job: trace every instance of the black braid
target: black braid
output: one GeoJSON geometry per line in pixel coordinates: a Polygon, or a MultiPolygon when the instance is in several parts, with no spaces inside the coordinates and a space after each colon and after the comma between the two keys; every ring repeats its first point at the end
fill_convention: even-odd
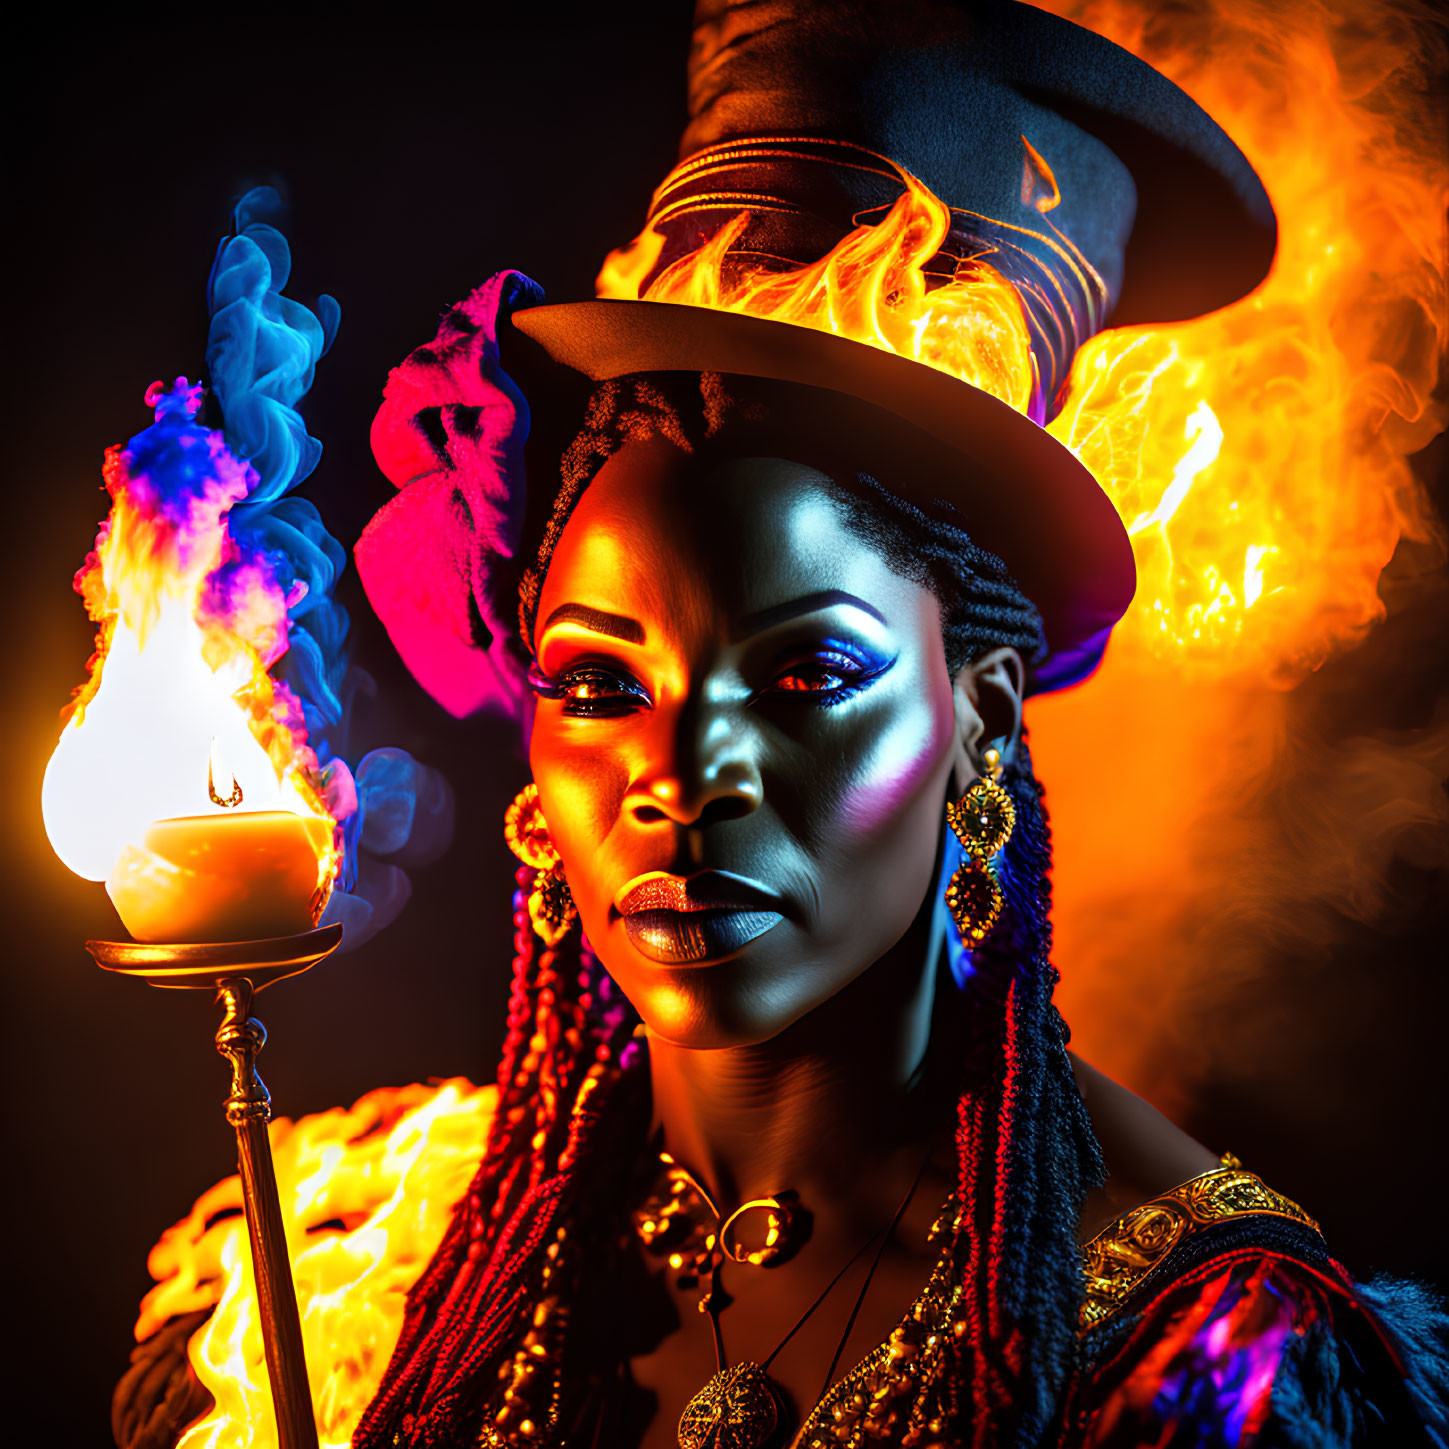
{"type": "Polygon", "coordinates": [[[852,529],[876,547],[895,571],[929,589],[941,603],[943,635],[948,668],[952,674],[989,649],[1006,646],[1016,649],[1030,665],[1045,651],[1039,610],[1023,595],[999,557],[974,543],[949,504],[940,503],[931,515],[895,494],[868,473],[855,474],[855,488],[837,488],[836,499],[852,529]]]}

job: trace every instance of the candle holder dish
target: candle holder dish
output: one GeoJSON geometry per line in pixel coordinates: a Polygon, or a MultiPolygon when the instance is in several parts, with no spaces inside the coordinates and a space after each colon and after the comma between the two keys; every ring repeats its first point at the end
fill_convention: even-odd
{"type": "Polygon", "coordinates": [[[341,924],[286,937],[223,943],[153,943],[88,941],[85,946],[101,968],[165,989],[212,990],[223,1014],[214,1043],[232,1067],[231,1089],[224,1103],[226,1118],[235,1131],[246,1221],[250,1238],[261,1325],[281,1449],[318,1449],[299,1317],[267,1128],[271,1115],[270,1096],[256,1070],[256,1058],[266,1040],[265,1028],[249,1013],[255,993],[276,982],[303,973],[333,952],[342,940],[341,924]]]}

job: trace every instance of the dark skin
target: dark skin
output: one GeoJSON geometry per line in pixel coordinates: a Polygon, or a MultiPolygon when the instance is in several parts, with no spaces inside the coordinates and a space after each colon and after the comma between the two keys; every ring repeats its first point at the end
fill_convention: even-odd
{"type": "MultiPolygon", "coordinates": [[[[946,805],[977,779],[988,743],[1011,749],[1020,732],[1024,670],[1015,650],[993,649],[950,676],[935,596],[897,573],[846,524],[818,472],[781,458],[700,461],[661,441],[630,445],[608,462],[584,494],[557,545],[541,595],[535,646],[551,697],[540,698],[530,744],[534,780],[588,937],[648,1030],[655,1118],[666,1145],[725,1207],[791,1187],[813,1214],[810,1240],[785,1264],[767,1269],[726,1264],[721,1324],[729,1362],[764,1359],[845,1261],[886,1224],[921,1174],[839,1356],[837,1378],[890,1333],[920,1290],[936,1257],[925,1237],[956,1176],[951,1095],[925,1072],[945,920],[934,900],[946,805]],[[628,892],[637,883],[663,882],[676,909],[634,916],[628,892]]],[[[1080,1228],[1085,1239],[1127,1208],[1217,1164],[1214,1156],[1125,1090],[1078,1063],[1079,1082],[1109,1162],[1110,1181],[1088,1195],[1080,1228]]],[[[658,1274],[674,1308],[663,1336],[630,1359],[634,1380],[657,1405],[640,1442],[673,1447],[679,1412],[716,1369],[709,1323],[668,1272],[658,1274]]],[[[769,1372],[802,1413],[815,1403],[870,1264],[871,1246],[774,1362],[769,1372]]]]}

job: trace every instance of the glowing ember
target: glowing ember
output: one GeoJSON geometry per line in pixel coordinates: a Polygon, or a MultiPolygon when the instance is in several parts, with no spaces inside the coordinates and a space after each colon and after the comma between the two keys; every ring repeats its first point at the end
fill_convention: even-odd
{"type": "Polygon", "coordinates": [[[157,420],[126,447],[109,450],[104,472],[113,507],[75,584],[100,629],[89,681],[79,691],[46,772],[42,801],[47,834],[65,865],[88,879],[105,880],[134,933],[151,940],[186,913],[175,939],[206,929],[189,905],[211,913],[226,934],[283,934],[287,918],[274,896],[279,890],[300,896],[303,930],[319,915],[338,864],[333,823],[316,785],[316,759],[307,746],[300,704],[267,670],[288,648],[288,602],[263,549],[243,547],[228,528],[228,513],[257,486],[256,472],[230,455],[220,434],[195,422],[202,391],[180,378],[170,392],[156,385],[146,394],[157,420]],[[164,846],[154,826],[169,821],[164,846]],[[205,820],[226,817],[225,825],[211,830],[205,820]],[[256,857],[250,880],[244,858],[256,857]]]}
{"type": "MultiPolygon", "coordinates": [[[[799,269],[731,256],[731,249],[750,220],[744,212],[697,251],[677,260],[649,285],[644,296],[651,300],[704,306],[813,327],[865,342],[936,367],[997,396],[1023,412],[1030,406],[1036,383],[1027,324],[1017,291],[1000,273],[979,258],[961,262],[950,279],[926,273],[950,231],[951,211],[913,176],[901,174],[906,188],[879,225],[859,226],[816,263],[799,269]]],[[[638,240],[608,257],[596,284],[600,297],[639,297],[638,286],[658,258],[664,239],[649,229],[638,240]]]]}
{"type": "MultiPolygon", "coordinates": [[[[495,1089],[453,1079],[441,1084],[372,1091],[349,1108],[271,1124],[271,1140],[293,1268],[321,1449],[343,1449],[376,1389],[400,1331],[406,1295],[433,1254],[481,1158],[496,1099],[495,1089]]],[[[181,1437],[178,1449],[271,1449],[277,1442],[237,1176],[203,1193],[188,1216],[166,1231],[147,1259],[156,1284],[143,1301],[134,1333],[140,1342],[174,1316],[216,1303],[216,1310],[189,1343],[190,1363],[216,1404],[181,1437]]]]}

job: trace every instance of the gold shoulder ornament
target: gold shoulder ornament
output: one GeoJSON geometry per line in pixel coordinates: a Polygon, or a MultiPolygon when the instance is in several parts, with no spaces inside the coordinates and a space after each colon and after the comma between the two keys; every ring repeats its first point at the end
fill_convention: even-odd
{"type": "Polygon", "coordinates": [[[1128,1301],[1147,1277],[1185,1240],[1206,1228],[1230,1218],[1250,1214],[1266,1214],[1295,1221],[1318,1233],[1319,1225],[1299,1205],[1271,1189],[1230,1154],[1224,1154],[1221,1165],[1120,1216],[1084,1245],[1082,1252],[1086,1294],[1079,1312],[1079,1329],[1086,1330],[1108,1319],[1128,1301]]]}

